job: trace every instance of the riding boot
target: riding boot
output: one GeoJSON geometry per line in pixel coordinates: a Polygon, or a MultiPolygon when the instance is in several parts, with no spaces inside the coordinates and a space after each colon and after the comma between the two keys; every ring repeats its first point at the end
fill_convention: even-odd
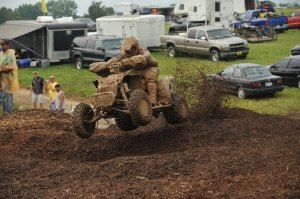
{"type": "Polygon", "coordinates": [[[152,105],[156,105],[157,103],[157,96],[156,98],[157,92],[157,84],[152,82],[148,82],[147,84],[147,88],[149,97],[152,104],[152,105]]]}

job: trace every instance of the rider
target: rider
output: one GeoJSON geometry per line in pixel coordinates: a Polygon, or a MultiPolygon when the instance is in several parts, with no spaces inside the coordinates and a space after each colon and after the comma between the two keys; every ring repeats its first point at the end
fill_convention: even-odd
{"type": "MultiPolygon", "coordinates": [[[[121,68],[127,68],[142,71],[142,75],[146,80],[146,84],[150,100],[153,105],[157,105],[158,79],[159,71],[158,66],[158,62],[153,58],[148,50],[140,47],[138,42],[135,37],[127,37],[123,42],[121,49],[121,55],[115,57],[104,63],[102,62],[97,62],[90,65],[90,71],[91,71],[100,75],[103,69],[111,68],[113,66],[121,68]]],[[[166,98],[162,100],[161,103],[166,103],[170,101],[170,97],[163,97],[166,98]]],[[[161,90],[161,85],[160,88],[161,90]]]]}

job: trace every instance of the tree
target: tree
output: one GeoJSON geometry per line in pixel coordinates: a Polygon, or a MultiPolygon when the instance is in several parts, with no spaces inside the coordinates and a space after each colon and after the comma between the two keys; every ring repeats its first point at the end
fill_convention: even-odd
{"type": "Polygon", "coordinates": [[[1,7],[0,10],[0,24],[3,23],[8,20],[12,20],[19,19],[19,15],[15,15],[17,14],[11,9],[5,8],[7,7],[1,7]]]}
{"type": "Polygon", "coordinates": [[[66,16],[70,16],[75,17],[77,12],[77,7],[78,7],[74,0],[50,0],[47,4],[48,12],[52,14],[53,16],[53,17],[57,18],[66,16]]]}
{"type": "Polygon", "coordinates": [[[34,20],[39,16],[43,15],[41,9],[41,3],[36,3],[35,5],[29,4],[24,4],[18,7],[14,12],[18,14],[22,20],[34,20]]]}
{"type": "Polygon", "coordinates": [[[110,15],[114,13],[113,8],[109,7],[104,7],[106,6],[102,5],[102,1],[97,2],[93,1],[91,5],[89,6],[88,11],[90,18],[93,18],[91,19],[95,20],[99,17],[110,15]]]}

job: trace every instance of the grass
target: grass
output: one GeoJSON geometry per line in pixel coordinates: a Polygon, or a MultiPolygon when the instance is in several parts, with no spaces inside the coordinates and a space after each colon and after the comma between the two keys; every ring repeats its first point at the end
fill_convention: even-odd
{"type": "MultiPolygon", "coordinates": [[[[214,73],[221,70],[228,65],[233,64],[246,62],[251,63],[258,63],[264,65],[269,65],[277,61],[282,58],[289,56],[291,48],[300,43],[300,30],[290,30],[285,33],[278,35],[278,40],[270,42],[255,44],[249,44],[250,52],[247,59],[236,59],[228,61],[221,61],[217,63],[210,61],[208,57],[197,57],[190,55],[184,55],[174,58],[170,58],[164,50],[160,49],[153,50],[152,55],[159,61],[160,75],[164,76],[176,73],[175,66],[180,65],[185,66],[187,70],[196,73],[201,70],[205,73],[214,73]]],[[[36,70],[39,71],[40,75],[46,79],[51,75],[55,75],[57,77],[57,81],[62,84],[62,88],[65,92],[68,98],[83,98],[86,100],[94,91],[94,87],[91,81],[101,78],[85,69],[79,70],[72,64],[61,64],[45,68],[27,68],[19,70],[19,79],[22,88],[30,88],[30,84],[32,79],[32,72],[36,70]]],[[[296,110],[300,111],[300,105],[299,101],[300,97],[300,89],[287,87],[284,91],[273,98],[253,98],[244,100],[240,100],[233,96],[229,98],[230,106],[233,107],[239,107],[252,110],[257,112],[271,114],[287,114],[289,111],[296,110]]]]}

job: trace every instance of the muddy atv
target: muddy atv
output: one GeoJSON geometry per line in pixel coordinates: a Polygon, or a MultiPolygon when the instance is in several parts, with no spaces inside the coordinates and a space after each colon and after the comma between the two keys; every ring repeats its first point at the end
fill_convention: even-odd
{"type": "MultiPolygon", "coordinates": [[[[141,72],[132,70],[122,71],[117,71],[114,69],[113,73],[109,74],[103,74],[101,81],[97,80],[93,82],[96,88],[96,93],[91,96],[91,100],[92,108],[89,104],[81,103],[74,108],[72,115],[72,126],[77,135],[81,138],[87,138],[91,137],[95,130],[96,122],[101,119],[115,118],[116,123],[119,128],[124,131],[129,131],[137,129],[139,126],[143,126],[149,124],[153,116],[158,117],[162,112],[167,122],[171,124],[179,124],[187,120],[189,109],[186,100],[183,95],[172,93],[171,96],[171,102],[164,104],[152,105],[149,98],[146,87],[146,80],[142,78],[141,72]]],[[[168,87],[166,91],[170,91],[168,87]]],[[[163,85],[169,87],[169,82],[168,85],[163,85]]]]}

